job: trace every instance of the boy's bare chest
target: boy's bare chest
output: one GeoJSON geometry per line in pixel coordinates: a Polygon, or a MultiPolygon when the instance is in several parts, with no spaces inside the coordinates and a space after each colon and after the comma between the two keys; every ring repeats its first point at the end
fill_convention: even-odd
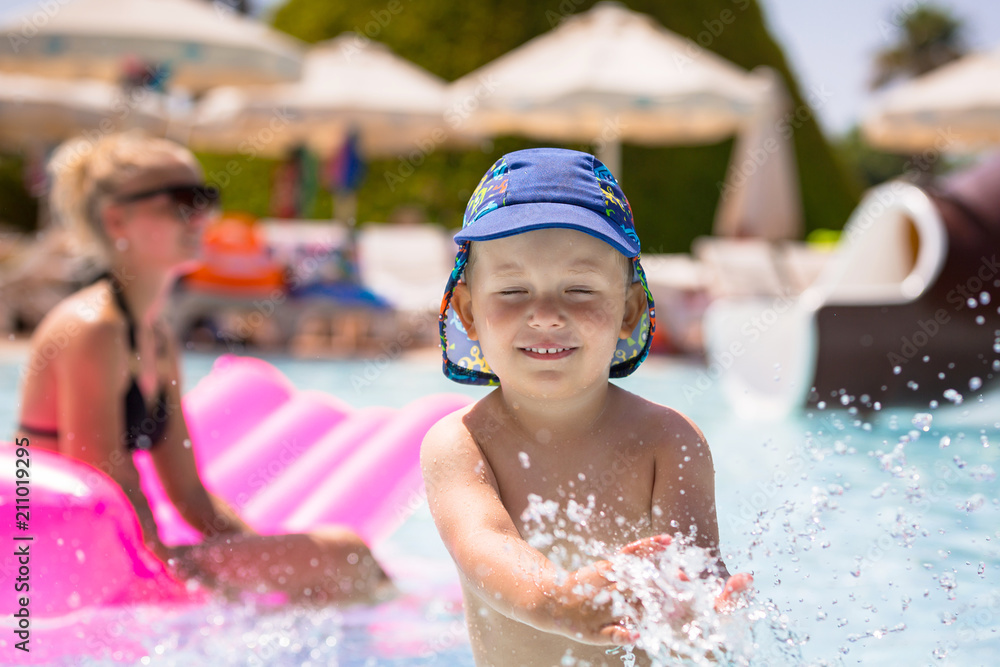
{"type": "Polygon", "coordinates": [[[618,547],[646,535],[650,529],[653,469],[651,454],[641,447],[615,447],[600,443],[578,443],[578,447],[524,447],[517,451],[489,456],[502,501],[523,536],[544,551],[549,547],[570,557],[596,542],[618,547]]]}

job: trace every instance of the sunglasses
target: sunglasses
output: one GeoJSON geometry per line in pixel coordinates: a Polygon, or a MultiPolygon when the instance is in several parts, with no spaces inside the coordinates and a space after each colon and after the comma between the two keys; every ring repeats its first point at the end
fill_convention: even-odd
{"type": "Polygon", "coordinates": [[[169,195],[172,201],[183,209],[190,209],[191,212],[216,208],[220,199],[220,192],[217,187],[209,185],[198,185],[187,184],[183,185],[171,185],[116,197],[115,201],[121,204],[130,203],[164,194],[169,195]]]}

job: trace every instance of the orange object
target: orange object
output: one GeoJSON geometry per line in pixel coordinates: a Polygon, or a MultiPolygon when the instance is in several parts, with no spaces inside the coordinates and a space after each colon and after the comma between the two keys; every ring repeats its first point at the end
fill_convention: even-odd
{"type": "Polygon", "coordinates": [[[260,293],[270,294],[276,289],[284,289],[284,278],[282,268],[271,257],[266,244],[255,224],[256,219],[248,215],[228,213],[213,223],[204,233],[202,266],[186,276],[185,283],[192,290],[217,292],[222,291],[253,295],[260,293]]]}

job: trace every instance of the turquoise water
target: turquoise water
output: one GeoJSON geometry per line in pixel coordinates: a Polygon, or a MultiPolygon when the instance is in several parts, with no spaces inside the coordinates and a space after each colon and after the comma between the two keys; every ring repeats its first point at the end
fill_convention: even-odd
{"type": "MultiPolygon", "coordinates": [[[[694,365],[652,358],[623,387],[686,412],[705,432],[714,452],[722,549],[730,570],[754,572],[758,607],[768,612],[752,629],[758,647],[745,647],[730,657],[736,665],[991,665],[1000,649],[1000,497],[995,472],[1000,454],[1000,392],[982,393],[965,388],[960,406],[941,398],[941,408],[862,410],[854,403],[805,412],[775,423],[736,418],[715,385],[688,399],[700,369],[694,365]]],[[[76,621],[65,630],[90,633],[127,648],[118,658],[144,665],[473,665],[461,617],[461,598],[452,566],[423,507],[376,552],[398,580],[404,595],[377,607],[339,611],[274,609],[216,604],[173,611],[143,609],[112,612],[76,621]]],[[[457,391],[479,397],[485,390],[461,387],[442,378],[436,361],[418,360],[320,362],[272,358],[298,387],[333,392],[353,405],[402,405],[425,393],[457,391]]],[[[0,433],[10,434],[16,413],[16,380],[18,357],[0,361],[0,433]]],[[[188,387],[209,371],[212,357],[190,354],[183,361],[188,387]]],[[[114,655],[95,664],[114,663],[114,655]]]]}

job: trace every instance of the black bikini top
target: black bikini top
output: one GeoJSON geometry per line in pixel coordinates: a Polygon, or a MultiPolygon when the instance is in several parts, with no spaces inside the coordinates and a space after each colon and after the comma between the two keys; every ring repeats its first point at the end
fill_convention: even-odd
{"type": "MultiPolygon", "coordinates": [[[[152,411],[148,410],[146,402],[134,375],[124,398],[125,429],[123,437],[126,448],[130,451],[138,450],[148,450],[160,442],[165,434],[169,416],[167,401],[166,388],[160,385],[155,405],[152,411]]],[[[137,350],[136,335],[136,324],[124,298],[121,283],[111,274],[106,274],[115,303],[125,318],[128,332],[129,348],[134,354],[137,350]]]]}
{"type": "MultiPolygon", "coordinates": [[[[166,389],[161,385],[158,392],[155,407],[150,411],[139,387],[136,378],[132,376],[130,385],[124,397],[124,413],[125,421],[122,439],[128,451],[149,450],[161,441],[165,434],[169,416],[166,389]]],[[[111,273],[104,273],[96,279],[108,279],[115,303],[125,318],[127,325],[129,348],[132,353],[136,353],[136,327],[134,319],[123,296],[121,283],[111,273]]],[[[58,439],[58,430],[32,427],[20,424],[18,428],[26,434],[58,439]]]]}

